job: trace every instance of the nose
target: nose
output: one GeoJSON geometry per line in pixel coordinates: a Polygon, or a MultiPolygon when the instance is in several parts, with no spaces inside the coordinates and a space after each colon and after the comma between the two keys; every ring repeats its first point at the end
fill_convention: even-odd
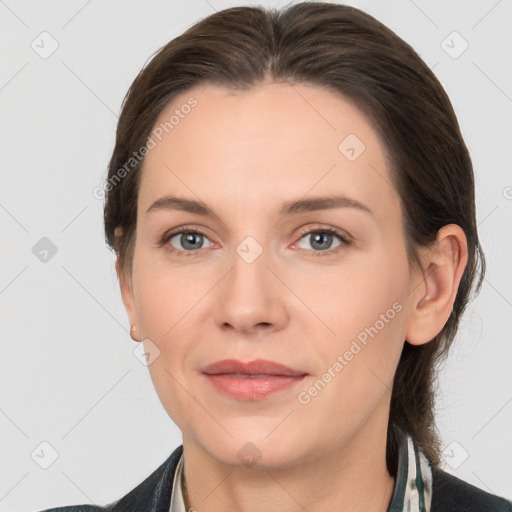
{"type": "Polygon", "coordinates": [[[232,263],[230,270],[217,289],[218,299],[216,310],[216,322],[222,330],[226,331],[230,330],[238,334],[253,335],[260,333],[269,333],[283,329],[288,319],[288,312],[286,306],[286,296],[287,288],[283,283],[284,279],[279,277],[278,265],[273,264],[271,254],[264,250],[252,261],[256,247],[249,242],[247,245],[241,244],[233,254],[231,259],[232,263]]]}

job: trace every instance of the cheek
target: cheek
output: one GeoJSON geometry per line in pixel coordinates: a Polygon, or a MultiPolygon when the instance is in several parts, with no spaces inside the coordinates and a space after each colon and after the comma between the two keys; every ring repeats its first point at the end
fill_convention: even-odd
{"type": "Polygon", "coordinates": [[[298,411],[310,419],[312,431],[316,428],[321,428],[334,438],[341,439],[346,428],[355,432],[366,422],[378,407],[384,407],[392,389],[393,379],[403,346],[406,320],[405,308],[401,300],[405,286],[405,278],[388,271],[395,266],[390,260],[378,272],[352,273],[337,285],[333,282],[330,289],[331,293],[312,297],[318,310],[325,313],[323,319],[336,334],[317,336],[318,342],[314,344],[314,358],[320,363],[314,380],[308,383],[311,387],[302,389],[300,404],[298,411]],[[332,418],[345,418],[345,421],[333,421],[332,418]]]}
{"type": "Polygon", "coordinates": [[[194,419],[191,416],[198,412],[190,405],[191,396],[187,391],[188,387],[186,370],[190,365],[189,357],[193,350],[195,334],[193,330],[198,321],[193,306],[197,301],[197,291],[181,276],[163,272],[148,261],[144,264],[143,258],[139,258],[139,268],[144,269],[138,277],[134,276],[138,317],[144,338],[151,340],[147,346],[157,351],[158,355],[148,367],[155,390],[164,408],[179,428],[183,428],[194,419]]]}
{"type": "MultiPolygon", "coordinates": [[[[143,337],[149,339],[148,348],[154,343],[158,351],[158,356],[148,367],[155,388],[166,408],[174,417],[182,408],[186,408],[186,403],[191,397],[183,393],[183,388],[179,385],[185,382],[187,370],[192,366],[191,358],[198,347],[201,331],[204,331],[204,318],[200,317],[204,303],[201,300],[212,286],[207,279],[196,272],[181,272],[177,270],[170,270],[160,264],[155,264],[154,257],[148,252],[141,251],[134,254],[134,271],[133,276],[137,315],[143,337]],[[179,402],[185,405],[178,406],[179,402]]],[[[205,346],[199,347],[204,352],[205,346]]]]}
{"type": "Polygon", "coordinates": [[[204,287],[194,277],[193,273],[188,272],[186,276],[179,269],[170,271],[161,261],[161,257],[157,258],[148,251],[136,251],[134,258],[134,274],[133,278],[137,312],[142,331],[145,337],[152,339],[158,345],[161,350],[165,350],[169,340],[174,337],[176,332],[183,328],[183,324],[190,321],[189,316],[198,300],[204,287]]]}
{"type": "Polygon", "coordinates": [[[321,327],[325,333],[320,338],[323,342],[315,344],[314,349],[323,365],[322,371],[327,372],[330,367],[332,373],[336,373],[334,388],[350,402],[380,393],[391,386],[405,338],[407,320],[405,299],[408,292],[408,269],[406,255],[398,252],[394,254],[383,253],[369,257],[353,268],[331,273],[330,278],[321,282],[322,293],[316,288],[311,288],[308,305],[317,312],[330,331],[321,327]],[[341,355],[342,371],[339,365],[332,367],[341,355]]]}
{"type": "Polygon", "coordinates": [[[408,269],[405,254],[387,254],[383,252],[378,254],[362,254],[349,265],[328,269],[320,269],[316,275],[310,275],[305,279],[296,276],[295,283],[298,294],[306,298],[305,301],[312,311],[330,329],[332,339],[348,340],[355,337],[377,322],[377,327],[382,331],[382,320],[387,328],[391,324],[395,325],[401,321],[396,309],[402,309],[408,286],[408,269]]]}

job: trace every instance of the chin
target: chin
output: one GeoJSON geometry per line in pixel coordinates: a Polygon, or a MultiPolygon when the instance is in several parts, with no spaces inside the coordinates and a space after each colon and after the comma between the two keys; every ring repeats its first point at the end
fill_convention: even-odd
{"type": "Polygon", "coordinates": [[[243,429],[239,428],[236,432],[227,427],[232,436],[221,434],[221,437],[212,438],[211,432],[205,432],[203,438],[204,442],[200,443],[204,450],[208,452],[211,457],[225,464],[240,468],[270,470],[280,468],[292,467],[303,461],[308,451],[314,452],[314,446],[308,450],[307,439],[290,436],[289,430],[285,428],[281,431],[277,430],[268,435],[271,430],[257,427],[259,422],[252,420],[250,428],[243,429]]]}

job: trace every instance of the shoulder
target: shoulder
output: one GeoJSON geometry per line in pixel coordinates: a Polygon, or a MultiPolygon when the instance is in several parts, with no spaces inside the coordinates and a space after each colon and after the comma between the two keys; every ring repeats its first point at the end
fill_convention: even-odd
{"type": "Polygon", "coordinates": [[[497,496],[484,491],[436,467],[432,467],[432,474],[433,478],[432,487],[432,495],[431,512],[512,512],[512,503],[503,498],[497,496]]]}
{"type": "Polygon", "coordinates": [[[154,512],[168,512],[170,504],[175,471],[183,450],[183,445],[180,445],[160,466],[143,481],[124,496],[115,501],[103,506],[99,505],[73,505],[47,509],[39,512],[154,512]]]}

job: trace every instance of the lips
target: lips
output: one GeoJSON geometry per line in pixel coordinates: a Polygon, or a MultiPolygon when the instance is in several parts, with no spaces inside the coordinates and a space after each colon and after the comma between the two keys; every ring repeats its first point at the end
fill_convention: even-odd
{"type": "Polygon", "coordinates": [[[210,364],[203,368],[202,372],[209,375],[229,374],[234,377],[247,378],[253,378],[257,376],[283,376],[296,377],[306,375],[306,372],[296,370],[276,362],[265,360],[257,360],[245,363],[234,359],[227,359],[210,364]]]}
{"type": "Polygon", "coordinates": [[[215,390],[223,395],[240,400],[252,401],[261,400],[277,393],[282,392],[295,386],[306,377],[307,373],[286,366],[275,362],[264,360],[258,360],[245,363],[237,360],[229,359],[210,364],[202,369],[202,373],[215,390]]]}

